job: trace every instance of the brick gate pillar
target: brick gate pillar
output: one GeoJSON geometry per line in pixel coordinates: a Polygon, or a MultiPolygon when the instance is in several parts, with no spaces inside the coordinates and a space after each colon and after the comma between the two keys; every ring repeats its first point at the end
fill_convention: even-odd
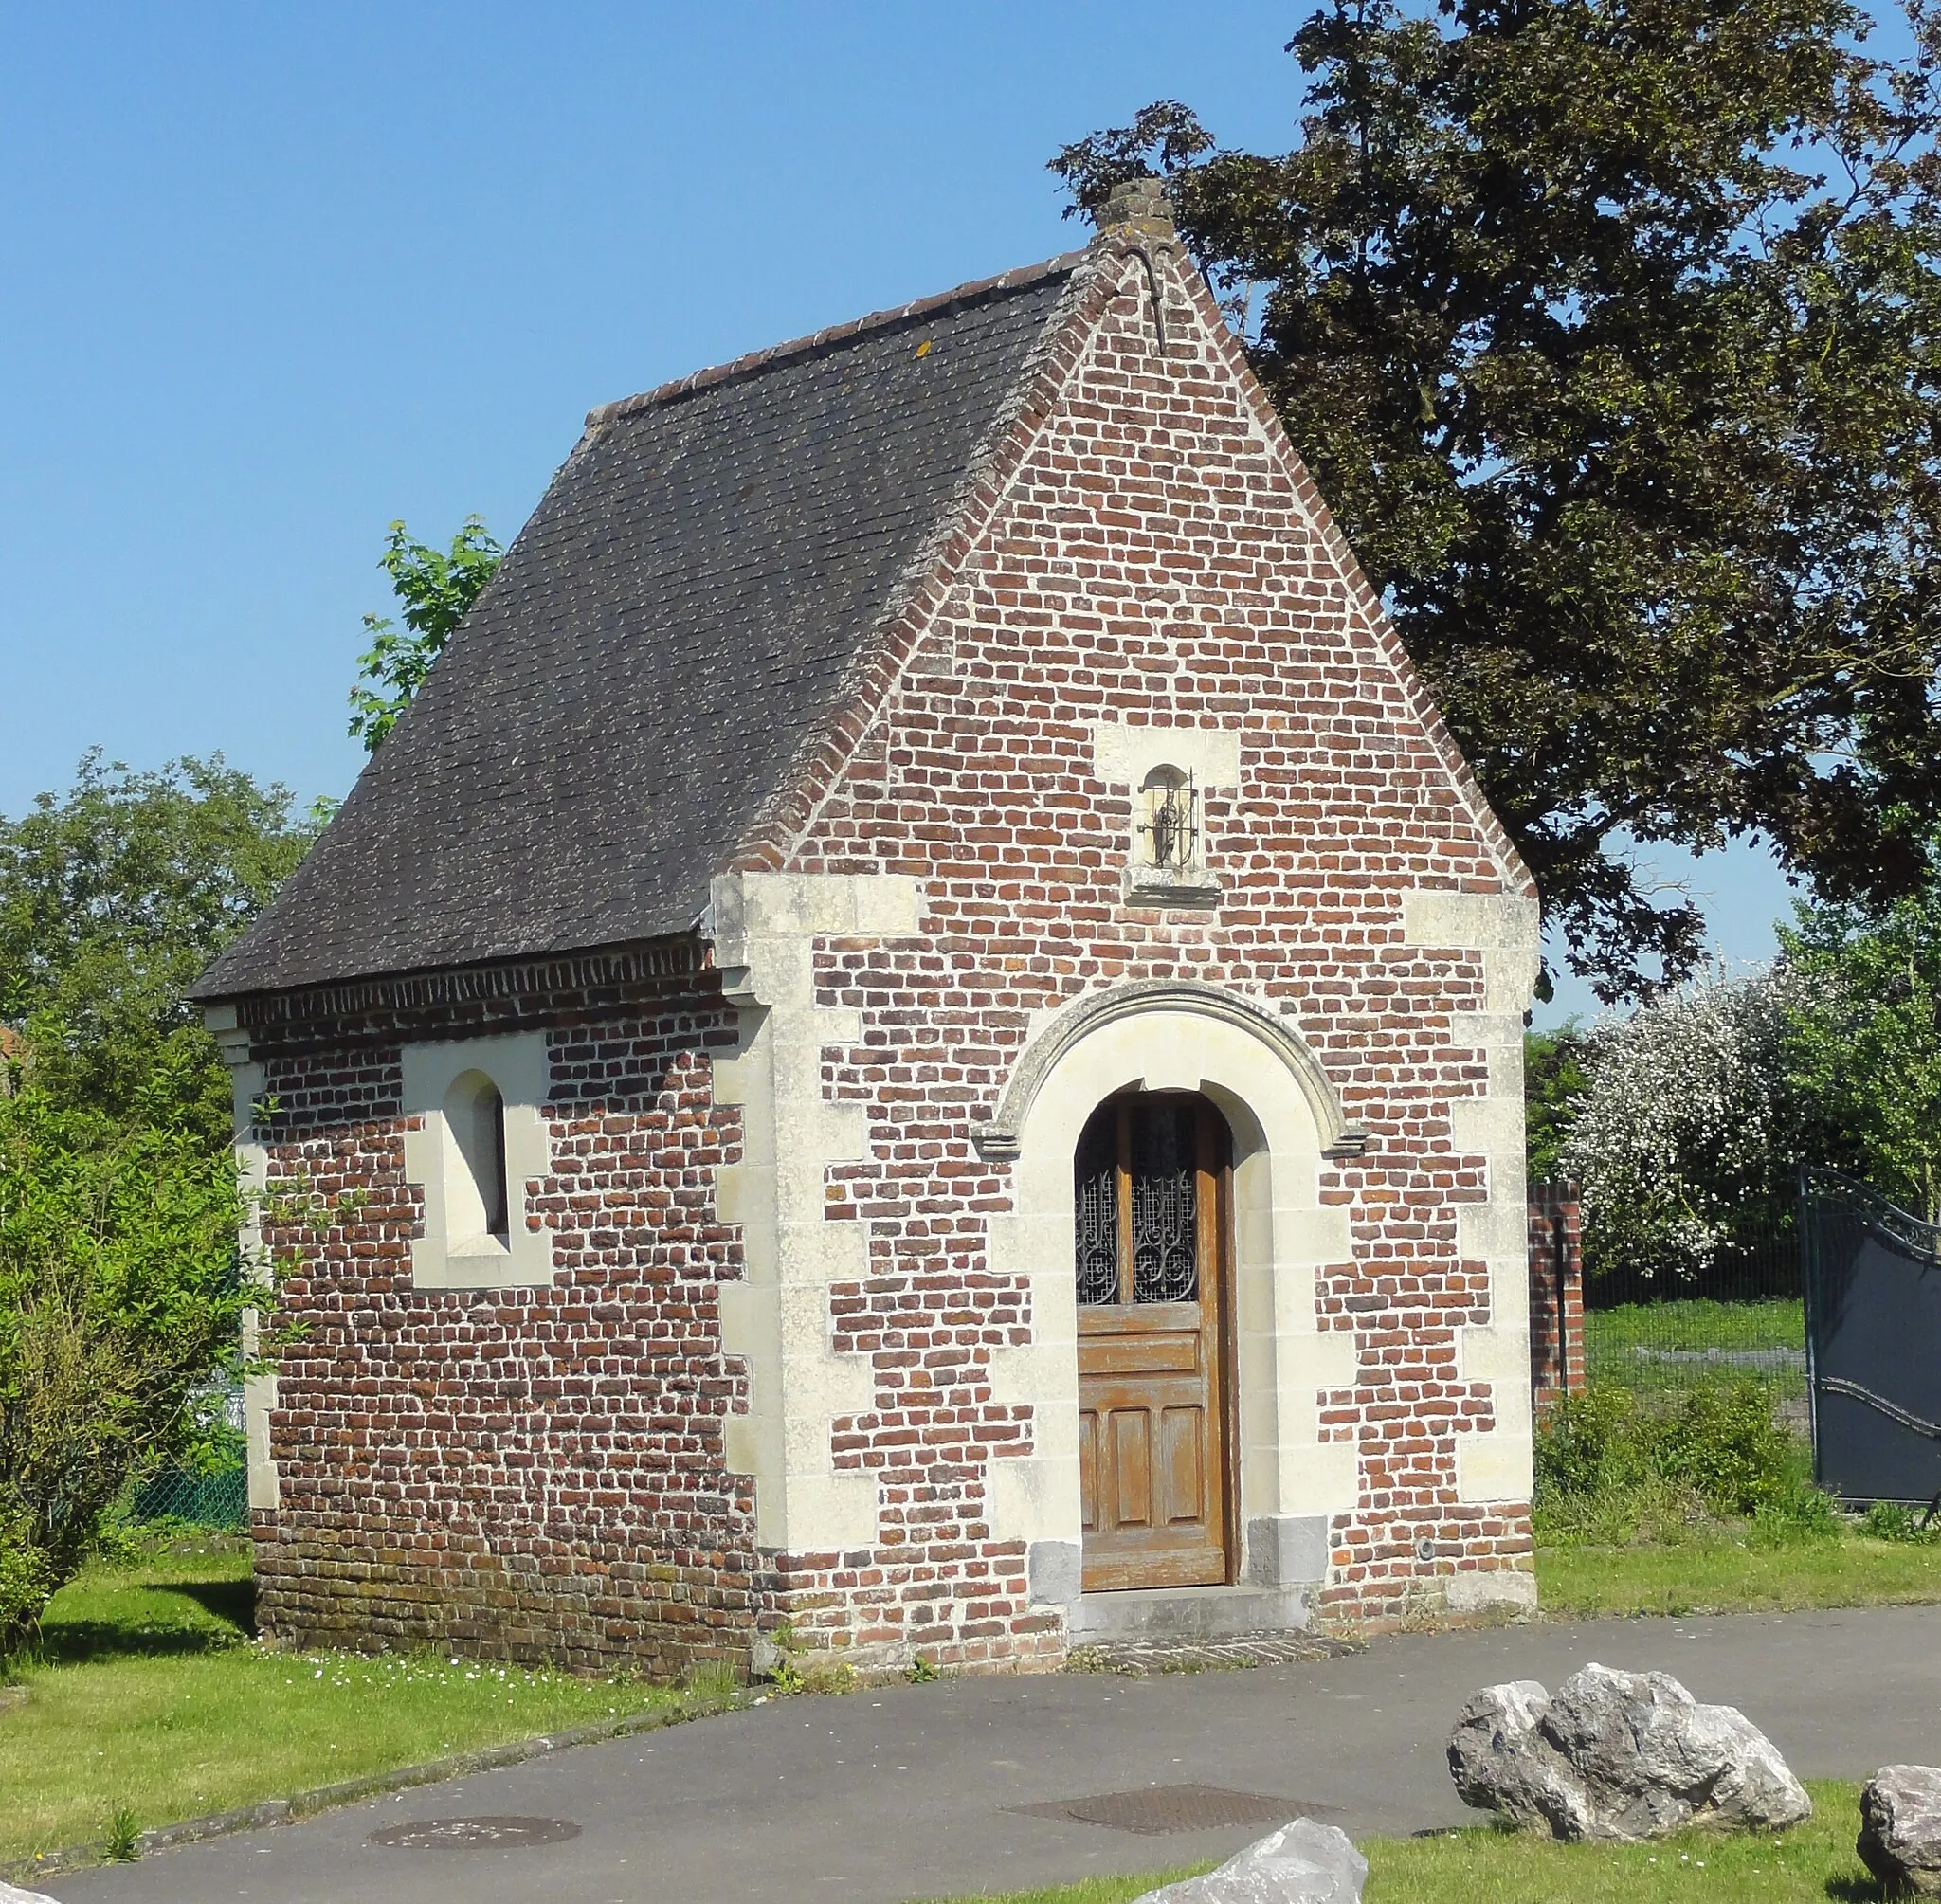
{"type": "Polygon", "coordinates": [[[1536,1408],[1543,1408],[1566,1393],[1581,1392],[1585,1385],[1582,1239],[1579,1185],[1563,1179],[1551,1179],[1530,1186],[1528,1204],[1530,1332],[1533,1400],[1536,1408]]]}

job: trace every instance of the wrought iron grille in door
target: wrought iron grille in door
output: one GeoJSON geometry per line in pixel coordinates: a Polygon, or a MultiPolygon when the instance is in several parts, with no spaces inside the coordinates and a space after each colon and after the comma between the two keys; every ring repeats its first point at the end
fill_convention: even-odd
{"type": "Polygon", "coordinates": [[[1077,1168],[1077,1297],[1081,1305],[1196,1301],[1199,1296],[1199,1114],[1190,1101],[1173,1097],[1145,1097],[1109,1101],[1092,1118],[1081,1140],[1077,1168]]]}

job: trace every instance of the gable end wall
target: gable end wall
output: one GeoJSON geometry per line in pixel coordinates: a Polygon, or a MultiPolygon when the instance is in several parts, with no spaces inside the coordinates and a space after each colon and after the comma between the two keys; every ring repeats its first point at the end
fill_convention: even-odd
{"type": "Polygon", "coordinates": [[[1528,881],[1298,465],[1197,275],[1162,256],[1169,349],[1159,356],[1143,265],[1127,255],[1049,353],[1062,388],[1015,419],[1003,472],[988,471],[980,529],[930,581],[880,698],[848,712],[850,753],[789,851],[759,856],[795,879],[898,878],[922,895],[916,931],[901,940],[816,942],[814,1007],[861,1033],[821,1048],[824,1101],[862,1113],[863,1153],[825,1166],[825,1219],[866,1234],[867,1272],[828,1285],[832,1350],[876,1370],[870,1404],[831,1423],[836,1464],[875,1477],[880,1503],[874,1546],[781,1557],[798,1620],[835,1645],[968,1659],[1041,1650],[1046,1607],[1030,1593],[992,1471],[1063,1443],[1061,1397],[1042,1422],[1012,1372],[1029,1365],[1034,1290],[997,1239],[1017,1206],[1013,1173],[972,1146],[1029,1038],[1063,1002],[1129,981],[1188,979],[1231,988],[1282,1015],[1318,1058],[1370,1154],[1325,1161],[1313,1186],[1315,1248],[1305,1447],[1328,1512],[1261,1533],[1326,1553],[1314,1590],[1322,1612],[1365,1622],[1530,1601],[1529,1429],[1522,1257],[1520,1015],[1534,975],[1536,908],[1528,881]],[[1224,893],[1214,912],[1128,906],[1123,886],[1133,789],[1100,779],[1098,732],[1157,724],[1215,730],[1238,739],[1239,784],[1205,789],[1206,858],[1224,893]],[[972,1290],[1011,1326],[1002,1342],[965,1301],[972,1290]]]}
{"type": "Polygon", "coordinates": [[[1243,1433],[1279,1464],[1274,1497],[1246,1501],[1250,1568],[1300,1571],[1302,1605],[1361,1621],[1529,1597],[1519,1011],[1533,971],[1534,899],[1195,275],[1159,253],[1170,348],[1158,354],[1143,263],[1101,244],[976,469],[804,774],[716,891],[717,972],[677,947],[325,991],[261,1010],[229,1040],[270,1118],[247,1133],[252,1170],[324,1219],[267,1238],[302,1257],[281,1306],[304,1330],[253,1400],[253,1493],[264,1630],[289,1641],[421,1642],[590,1664],[625,1658],[671,1675],[698,1656],[748,1657],[777,1621],[869,1664],[1052,1664],[1071,1636],[1073,1578],[1047,1508],[1072,1466],[1069,1396],[1057,1387],[1070,1291],[1025,1244],[1018,1167],[977,1147],[1028,1043],[1064,1006],[1135,983],[1232,991],[1303,1043],[1368,1155],[1311,1153],[1294,1191],[1278,1392],[1243,1433]],[[401,1052],[409,1041],[543,1031],[548,1171],[531,1189],[553,1242],[548,1286],[418,1289],[410,1263],[424,1215],[408,1163],[401,1052]],[[1129,903],[1130,767],[1163,726],[1195,730],[1176,750],[1201,763],[1210,911],[1129,903]]]}

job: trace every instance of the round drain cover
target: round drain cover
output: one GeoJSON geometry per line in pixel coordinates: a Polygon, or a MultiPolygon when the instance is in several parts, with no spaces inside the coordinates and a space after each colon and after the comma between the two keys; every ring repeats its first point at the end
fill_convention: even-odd
{"type": "Polygon", "coordinates": [[[578,1836],[581,1828],[570,1821],[533,1817],[483,1816],[410,1822],[389,1825],[372,1833],[369,1841],[375,1845],[414,1849],[471,1848],[475,1847],[502,1848],[555,1842],[578,1836]]]}

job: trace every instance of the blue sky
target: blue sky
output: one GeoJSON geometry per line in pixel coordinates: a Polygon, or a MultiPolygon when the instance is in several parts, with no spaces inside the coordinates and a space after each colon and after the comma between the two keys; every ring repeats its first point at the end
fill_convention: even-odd
{"type": "MultiPolygon", "coordinates": [[[[1192,102],[1223,141],[1272,149],[1288,143],[1298,75],[1280,49],[1306,5],[985,0],[963,6],[85,6],[9,9],[0,22],[0,814],[66,782],[89,745],[138,767],[212,751],[308,798],[345,791],[363,756],[344,729],[363,611],[390,605],[375,557],[392,517],[441,542],[473,510],[509,540],[572,444],[587,408],[754,348],[1043,256],[1081,242],[1043,163],[1059,145],[1167,95],[1192,102]]],[[[1756,851],[1737,850],[1695,869],[1730,957],[1763,956],[1786,890],[1756,851]]],[[[1546,1019],[1586,1003],[1568,988],[1546,1019]]]]}

